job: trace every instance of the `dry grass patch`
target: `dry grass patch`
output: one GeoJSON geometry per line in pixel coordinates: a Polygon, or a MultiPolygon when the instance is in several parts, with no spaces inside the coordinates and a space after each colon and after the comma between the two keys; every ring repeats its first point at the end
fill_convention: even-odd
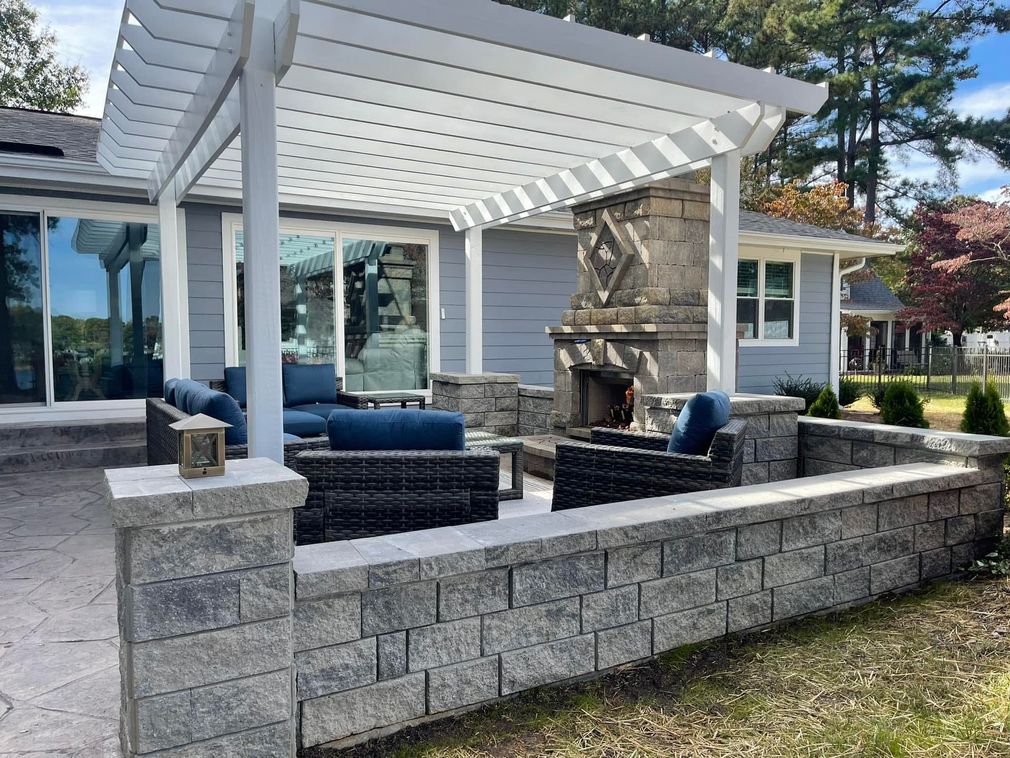
{"type": "MultiPolygon", "coordinates": [[[[965,583],[945,583],[909,597],[878,603],[829,618],[811,619],[777,631],[675,651],[648,664],[625,669],[602,680],[529,693],[508,702],[456,718],[429,724],[353,750],[342,755],[441,758],[524,756],[676,757],[915,756],[975,758],[1010,755],[1010,580],[982,580],[965,583]]],[[[334,753],[318,749],[305,754],[317,758],[334,753]]]]}

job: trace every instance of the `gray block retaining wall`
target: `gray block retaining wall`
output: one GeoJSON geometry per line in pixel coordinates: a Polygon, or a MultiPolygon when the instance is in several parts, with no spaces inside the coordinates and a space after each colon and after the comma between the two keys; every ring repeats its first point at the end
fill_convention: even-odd
{"type": "Polygon", "coordinates": [[[546,387],[520,384],[518,388],[518,434],[522,436],[541,435],[552,433],[550,416],[553,406],[554,391],[552,387],[546,387]]]}

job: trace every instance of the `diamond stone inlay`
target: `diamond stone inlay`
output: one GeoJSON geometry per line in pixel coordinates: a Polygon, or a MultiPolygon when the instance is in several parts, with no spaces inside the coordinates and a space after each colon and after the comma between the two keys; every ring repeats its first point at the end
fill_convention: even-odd
{"type": "Polygon", "coordinates": [[[601,285],[605,289],[609,289],[613,277],[621,260],[622,254],[619,247],[609,229],[605,229],[590,256],[590,263],[595,271],[601,285]]]}

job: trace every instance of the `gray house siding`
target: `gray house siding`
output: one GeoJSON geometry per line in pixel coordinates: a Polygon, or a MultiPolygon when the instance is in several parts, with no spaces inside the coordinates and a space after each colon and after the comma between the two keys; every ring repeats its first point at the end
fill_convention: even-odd
{"type": "Polygon", "coordinates": [[[738,388],[741,392],[772,393],[774,380],[788,373],[794,377],[808,377],[825,384],[829,379],[832,285],[832,256],[805,254],[801,257],[800,274],[799,345],[792,347],[741,347],[739,352],[738,375],[738,388]]]}
{"type": "MultiPolygon", "coordinates": [[[[484,236],[484,366],[487,371],[519,373],[524,383],[553,384],[553,350],[544,330],[545,325],[558,324],[575,286],[575,239],[568,235],[490,229],[484,236]]],[[[194,380],[221,378],[224,366],[224,310],[221,213],[238,209],[198,204],[186,204],[186,222],[190,309],[191,373],[194,380]]],[[[440,307],[446,318],[441,319],[441,369],[448,372],[465,370],[465,280],[464,235],[447,227],[380,220],[375,224],[439,230],[440,307]]],[[[358,218],[286,213],[284,217],[320,219],[336,222],[369,223],[358,218]]]]}

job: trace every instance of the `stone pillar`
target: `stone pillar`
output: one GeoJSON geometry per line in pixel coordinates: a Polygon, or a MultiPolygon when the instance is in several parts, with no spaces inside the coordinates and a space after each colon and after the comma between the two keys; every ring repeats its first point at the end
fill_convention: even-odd
{"type": "Polygon", "coordinates": [[[489,432],[505,436],[515,436],[518,430],[519,376],[512,374],[484,373],[480,374],[451,373],[435,373],[431,375],[432,389],[432,408],[464,413],[467,430],[489,432]]]}
{"type": "Polygon", "coordinates": [[[303,504],[308,490],[306,479],[268,459],[229,460],[224,477],[183,480],[174,465],[107,470],[107,500],[115,527],[120,636],[121,707],[121,742],[124,756],[266,755],[295,756],[295,727],[292,610],[294,604],[292,509],[303,504]]]}

